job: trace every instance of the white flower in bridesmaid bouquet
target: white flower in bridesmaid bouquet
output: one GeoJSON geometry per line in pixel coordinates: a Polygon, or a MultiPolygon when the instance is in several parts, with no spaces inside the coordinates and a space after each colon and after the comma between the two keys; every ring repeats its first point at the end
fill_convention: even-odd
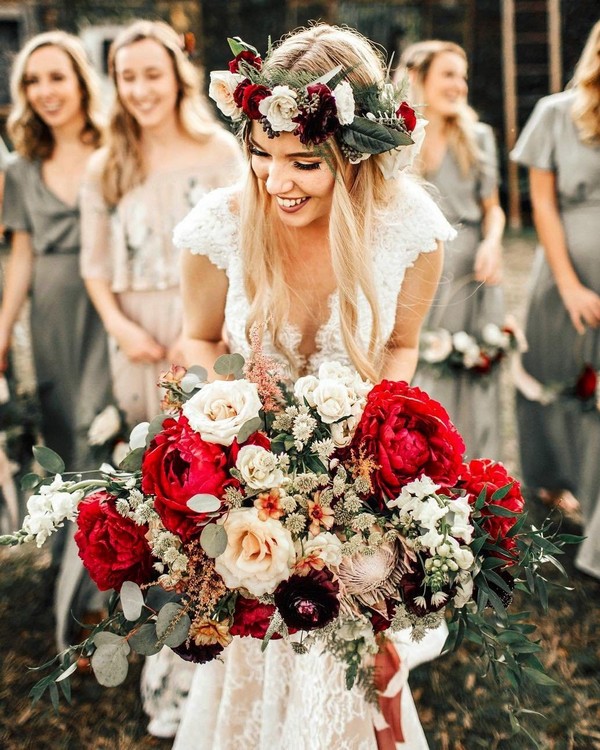
{"type": "Polygon", "coordinates": [[[430,364],[433,364],[445,361],[449,356],[453,349],[452,336],[449,331],[441,328],[440,330],[426,331],[421,335],[421,349],[420,354],[422,359],[430,364]]]}
{"type": "Polygon", "coordinates": [[[35,539],[37,546],[41,547],[49,536],[67,520],[71,521],[75,519],[77,514],[77,507],[84,494],[82,490],[77,490],[73,493],[66,490],[61,475],[57,474],[51,484],[41,486],[38,494],[32,495],[27,502],[28,513],[23,522],[23,528],[27,536],[26,541],[31,541],[35,539]]]}
{"type": "Polygon", "coordinates": [[[487,323],[482,329],[481,333],[483,341],[491,346],[504,349],[508,348],[510,341],[510,334],[502,329],[497,325],[493,323],[487,323]]]}
{"type": "Polygon", "coordinates": [[[121,428],[122,424],[121,416],[116,406],[111,404],[109,405],[95,417],[88,431],[88,441],[91,446],[98,446],[103,445],[118,434],[121,428]]]}

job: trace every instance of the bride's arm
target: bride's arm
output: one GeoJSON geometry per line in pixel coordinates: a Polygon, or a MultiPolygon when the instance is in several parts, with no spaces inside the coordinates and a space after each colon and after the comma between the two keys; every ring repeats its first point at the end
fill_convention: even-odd
{"type": "Polygon", "coordinates": [[[215,266],[207,257],[184,250],[182,254],[181,269],[183,308],[183,330],[182,349],[186,366],[200,365],[206,368],[209,373],[213,372],[213,364],[218,357],[227,352],[227,346],[223,339],[224,312],[228,283],[226,273],[215,266]]]}
{"type": "Polygon", "coordinates": [[[418,362],[419,335],[422,323],[434,297],[442,268],[443,258],[443,244],[438,241],[438,249],[430,253],[421,253],[412,267],[406,272],[398,299],[395,325],[393,333],[387,343],[380,377],[392,380],[403,380],[409,382],[413,376],[418,362]]]}

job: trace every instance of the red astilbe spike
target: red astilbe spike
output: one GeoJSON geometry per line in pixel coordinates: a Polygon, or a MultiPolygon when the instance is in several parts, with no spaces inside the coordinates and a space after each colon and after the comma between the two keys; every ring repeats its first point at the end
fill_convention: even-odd
{"type": "Polygon", "coordinates": [[[249,333],[251,350],[250,356],[244,367],[244,376],[256,385],[265,412],[275,412],[280,410],[285,401],[283,393],[279,384],[284,378],[284,370],[283,365],[264,354],[262,343],[262,329],[257,325],[253,325],[249,333]]]}

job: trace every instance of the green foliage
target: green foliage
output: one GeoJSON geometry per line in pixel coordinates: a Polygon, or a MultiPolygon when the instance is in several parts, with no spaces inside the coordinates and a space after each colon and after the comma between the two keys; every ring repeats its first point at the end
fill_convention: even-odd
{"type": "Polygon", "coordinates": [[[54,451],[46,446],[34,446],[33,451],[34,457],[41,467],[52,474],[62,474],[65,470],[65,464],[61,457],[54,451]]]}

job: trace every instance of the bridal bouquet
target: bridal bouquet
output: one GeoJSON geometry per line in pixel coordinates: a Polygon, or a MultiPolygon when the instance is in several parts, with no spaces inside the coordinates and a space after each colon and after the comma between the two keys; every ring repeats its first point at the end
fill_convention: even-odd
{"type": "Polygon", "coordinates": [[[48,687],[55,702],[61,686],[65,691],[79,655],[88,656],[99,683],[116,686],[126,677],[130,650],[149,656],[168,646],[186,660],[202,663],[217,658],[235,636],[261,639],[266,647],[270,639],[285,638],[299,654],[316,644],[347,664],[347,684],[372,685],[372,657],[381,647],[382,635],[410,627],[415,640],[447,618],[450,626],[449,646],[455,646],[467,635],[493,670],[504,669],[515,686],[526,674],[547,682],[535,653],[540,647],[528,638],[533,628],[518,615],[507,613],[514,587],[545,597],[546,585],[539,566],[548,561],[560,567],[555,557],[569,538],[526,526],[520,487],[499,463],[486,460],[463,461],[464,443],[440,404],[403,382],[366,383],[354,370],[333,361],[322,365],[317,376],[305,376],[286,386],[281,371],[256,348],[247,365],[239,354],[218,359],[215,372],[230,379],[208,382],[202,369],[174,367],[162,378],[164,414],[132,431],[129,452],[117,469],[105,464],[95,476],[65,478],[61,458],[44,447],[36,448],[37,461],[54,476],[46,479],[29,474],[24,483],[33,491],[22,530],[0,539],[5,545],[33,541],[40,545],[68,519],[77,523],[76,540],[85,567],[101,590],[115,590],[107,616],[83,643],[66,650],[48,665],[54,668],[32,691],[37,699],[48,687]]]}

